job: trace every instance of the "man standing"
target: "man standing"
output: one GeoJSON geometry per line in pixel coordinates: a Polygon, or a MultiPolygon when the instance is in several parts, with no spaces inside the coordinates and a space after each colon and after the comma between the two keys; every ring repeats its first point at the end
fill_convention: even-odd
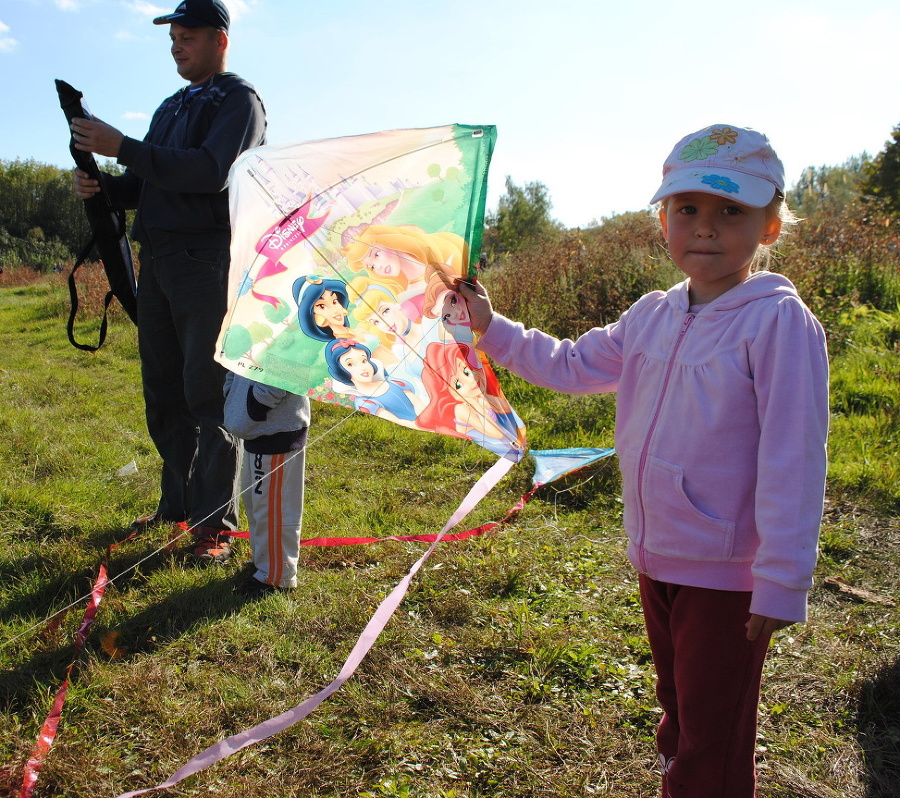
{"type": "MultiPolygon", "coordinates": [[[[202,563],[223,563],[230,558],[232,535],[237,525],[239,444],[223,427],[223,387],[225,371],[213,358],[217,336],[226,311],[230,237],[227,180],[230,167],[242,151],[265,143],[265,108],[252,86],[236,75],[225,71],[228,47],[229,14],[222,0],[183,0],[173,13],[153,19],[155,25],[170,24],[171,50],[179,75],[190,84],[164,101],[156,111],[143,142],[131,138],[99,120],[73,119],[71,126],[75,148],[115,159],[127,168],[122,176],[103,175],[102,187],[116,206],[137,209],[132,236],[141,244],[138,301],[138,338],[148,430],[163,461],[159,505],[154,513],[135,522],[136,527],[188,521],[195,537],[189,554],[202,563]]],[[[73,179],[76,194],[84,200],[102,190],[98,183],[76,168],[73,179]]]]}

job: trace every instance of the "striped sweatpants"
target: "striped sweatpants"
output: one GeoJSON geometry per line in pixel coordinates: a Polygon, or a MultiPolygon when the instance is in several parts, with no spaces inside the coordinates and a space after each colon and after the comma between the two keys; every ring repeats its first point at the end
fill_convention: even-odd
{"type": "Polygon", "coordinates": [[[243,502],[249,525],[250,542],[253,562],[257,570],[254,575],[259,581],[282,588],[296,587],[301,533],[304,493],[305,448],[287,453],[271,454],[244,453],[242,474],[243,502]]]}

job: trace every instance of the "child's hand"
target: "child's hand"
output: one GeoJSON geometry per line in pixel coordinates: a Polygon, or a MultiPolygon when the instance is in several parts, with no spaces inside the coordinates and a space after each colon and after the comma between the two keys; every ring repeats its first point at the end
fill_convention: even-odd
{"type": "Polygon", "coordinates": [[[746,624],[747,632],[747,640],[753,641],[763,634],[767,640],[775,631],[788,627],[792,622],[754,614],[751,614],[750,618],[746,624]]]}
{"type": "Polygon", "coordinates": [[[479,334],[484,334],[489,327],[493,313],[491,304],[484,286],[478,281],[456,280],[455,288],[463,297],[466,301],[472,329],[479,334]]]}

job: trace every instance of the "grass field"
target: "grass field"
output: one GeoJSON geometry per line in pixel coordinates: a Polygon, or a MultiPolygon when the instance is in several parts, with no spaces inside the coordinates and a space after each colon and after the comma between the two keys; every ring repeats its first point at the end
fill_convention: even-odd
{"type": "MultiPolygon", "coordinates": [[[[634,572],[625,559],[615,458],[560,484],[543,488],[510,525],[477,538],[440,544],[357,673],[310,717],[260,745],[248,748],[161,795],[373,797],[500,798],[657,795],[652,733],[659,717],[634,572]]],[[[205,747],[297,705],[333,679],[373,611],[424,550],[424,544],[395,542],[305,550],[299,589],[253,602],[232,591],[247,567],[248,548],[241,542],[236,564],[197,570],[165,552],[166,534],[148,533],[111,550],[109,586],[84,651],[76,663],[57,739],[34,790],[37,797],[97,798],[159,783],[205,747]]],[[[134,331],[122,313],[113,317],[108,344],[96,354],[77,352],[64,339],[67,296],[60,276],[15,285],[6,274],[0,292],[0,760],[14,786],[73,655],[73,640],[98,563],[107,547],[123,539],[129,520],[154,508],[159,461],[144,429],[134,331]],[[136,474],[115,475],[133,460],[136,474]]],[[[900,795],[900,477],[898,470],[900,314],[861,308],[840,316],[839,350],[833,353],[833,425],[827,506],[810,623],[777,633],[764,677],[759,744],[760,794],[764,798],[885,798],[900,795]]],[[[476,446],[315,405],[309,454],[305,537],[436,533],[493,457],[476,446]]],[[[560,397],[500,373],[508,397],[528,426],[531,447],[611,446],[614,403],[610,397],[560,397]]],[[[499,518],[530,488],[530,464],[520,463],[465,523],[464,529],[499,518]]]]}

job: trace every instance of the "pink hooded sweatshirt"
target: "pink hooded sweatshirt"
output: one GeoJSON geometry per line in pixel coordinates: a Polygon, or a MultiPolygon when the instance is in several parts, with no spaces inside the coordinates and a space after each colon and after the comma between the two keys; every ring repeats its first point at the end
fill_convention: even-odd
{"type": "Polygon", "coordinates": [[[581,394],[617,391],[616,448],[622,474],[629,559],[639,571],[658,581],[723,590],[752,591],[751,613],[789,621],[804,621],[816,558],[826,476],[826,442],[829,416],[827,351],[823,329],[786,278],[770,272],[758,272],[696,312],[690,312],[687,282],[643,296],[613,324],[590,330],[575,341],[557,339],[495,314],[477,346],[495,361],[533,384],[566,393],[581,394]]]}

